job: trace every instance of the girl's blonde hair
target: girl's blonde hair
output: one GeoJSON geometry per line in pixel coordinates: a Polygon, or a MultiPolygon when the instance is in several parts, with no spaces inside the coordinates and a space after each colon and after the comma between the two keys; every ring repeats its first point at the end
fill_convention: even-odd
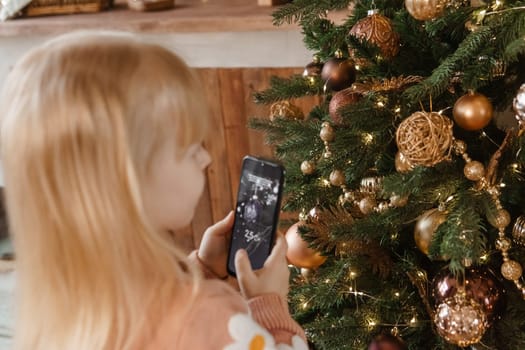
{"type": "Polygon", "coordinates": [[[166,49],[140,41],[127,34],[107,33],[76,33],[60,37],[29,52],[13,68],[7,79],[1,99],[1,147],[9,222],[13,234],[17,261],[17,320],[15,328],[15,347],[24,350],[46,349],[90,350],[97,349],[142,349],[182,285],[195,284],[195,273],[184,264],[185,256],[168,238],[153,230],[145,217],[141,196],[141,184],[148,175],[149,164],[160,146],[169,139],[175,139],[179,155],[189,144],[202,141],[206,133],[208,113],[199,82],[182,60],[166,49]]]}

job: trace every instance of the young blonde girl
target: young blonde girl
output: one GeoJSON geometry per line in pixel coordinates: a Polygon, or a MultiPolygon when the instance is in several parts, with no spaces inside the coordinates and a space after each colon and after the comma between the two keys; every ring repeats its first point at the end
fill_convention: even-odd
{"type": "Polygon", "coordinates": [[[223,220],[207,230],[199,250],[186,257],[173,243],[171,234],[191,221],[205,182],[204,170],[211,159],[201,144],[208,128],[208,111],[197,79],[181,60],[166,49],[140,41],[127,34],[107,33],[78,33],[60,37],[29,52],[15,65],[6,82],[0,101],[1,152],[5,178],[7,209],[17,257],[17,315],[15,331],[15,348],[21,350],[210,349],[247,350],[306,349],[303,331],[290,317],[285,300],[288,289],[288,272],[285,259],[285,243],[280,238],[263,269],[253,273],[245,252],[236,255],[239,293],[219,279],[226,276],[226,248],[233,217],[231,213],[223,220]]]}

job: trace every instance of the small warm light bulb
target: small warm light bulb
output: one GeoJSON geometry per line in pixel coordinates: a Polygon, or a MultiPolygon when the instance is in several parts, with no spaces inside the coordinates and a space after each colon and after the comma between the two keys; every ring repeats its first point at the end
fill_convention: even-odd
{"type": "Polygon", "coordinates": [[[495,2],[495,6],[493,7],[498,8],[503,5],[503,2],[499,0],[496,0],[495,2]]]}
{"type": "Polygon", "coordinates": [[[401,112],[401,108],[399,107],[398,106],[395,110],[396,113],[400,113],[401,112]]]}
{"type": "Polygon", "coordinates": [[[325,281],[325,283],[329,284],[331,281],[331,280],[327,278],[325,281]]]}
{"type": "Polygon", "coordinates": [[[517,163],[512,163],[510,166],[513,171],[514,169],[514,171],[518,169],[519,168],[519,164],[517,163]]]}
{"type": "Polygon", "coordinates": [[[368,145],[372,143],[373,139],[374,138],[372,134],[368,133],[364,133],[362,136],[363,143],[366,145],[368,145]]]}
{"type": "Polygon", "coordinates": [[[305,301],[302,305],[302,308],[305,309],[308,307],[308,303],[306,302],[305,301]]]}
{"type": "Polygon", "coordinates": [[[380,101],[378,103],[377,101],[377,106],[380,107],[384,107],[384,103],[380,101]]]}
{"type": "Polygon", "coordinates": [[[400,297],[400,293],[399,292],[395,292],[394,294],[396,297],[400,297]]]}
{"type": "Polygon", "coordinates": [[[369,327],[373,327],[377,325],[377,322],[375,320],[371,319],[369,320],[368,321],[368,325],[369,327]]]}
{"type": "Polygon", "coordinates": [[[410,323],[413,327],[417,322],[416,316],[414,316],[410,321],[410,323]]]}
{"type": "Polygon", "coordinates": [[[358,72],[360,70],[360,66],[356,64],[355,67],[355,68],[358,72]]]}
{"type": "Polygon", "coordinates": [[[506,187],[506,184],[505,183],[501,183],[499,186],[502,188],[506,187]]]}
{"type": "Polygon", "coordinates": [[[357,277],[357,273],[353,271],[350,271],[349,275],[351,279],[355,279],[357,277]]]}
{"type": "Polygon", "coordinates": [[[323,178],[321,181],[322,185],[326,187],[329,187],[330,185],[330,181],[326,179],[323,178]]]}
{"type": "Polygon", "coordinates": [[[487,261],[489,256],[487,255],[489,254],[482,254],[484,255],[480,256],[480,260],[483,262],[486,262],[487,261]]]}

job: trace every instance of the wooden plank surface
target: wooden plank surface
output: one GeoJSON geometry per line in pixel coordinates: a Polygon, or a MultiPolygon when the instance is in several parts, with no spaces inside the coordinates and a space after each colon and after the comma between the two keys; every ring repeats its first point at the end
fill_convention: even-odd
{"type": "MultiPolygon", "coordinates": [[[[149,12],[133,11],[128,8],[126,0],[117,0],[114,7],[110,10],[89,14],[60,15],[28,18],[19,18],[5,22],[0,22],[0,36],[18,36],[59,34],[75,30],[98,29],[106,29],[148,33],[195,32],[231,32],[299,30],[298,26],[294,24],[285,24],[278,27],[273,25],[271,15],[275,7],[257,6],[257,0],[175,0],[175,5],[173,9],[149,12]]],[[[348,14],[347,10],[329,13],[329,18],[338,23],[342,22],[348,14]]]]}

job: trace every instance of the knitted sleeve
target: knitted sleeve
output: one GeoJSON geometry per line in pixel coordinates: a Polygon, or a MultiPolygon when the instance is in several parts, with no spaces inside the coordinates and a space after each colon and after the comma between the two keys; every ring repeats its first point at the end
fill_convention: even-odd
{"type": "Polygon", "coordinates": [[[203,284],[202,290],[196,300],[193,308],[185,320],[178,348],[184,349],[207,350],[211,349],[226,350],[308,350],[303,330],[290,316],[286,302],[276,294],[267,294],[245,301],[240,294],[221,281],[209,280],[203,284]]]}

